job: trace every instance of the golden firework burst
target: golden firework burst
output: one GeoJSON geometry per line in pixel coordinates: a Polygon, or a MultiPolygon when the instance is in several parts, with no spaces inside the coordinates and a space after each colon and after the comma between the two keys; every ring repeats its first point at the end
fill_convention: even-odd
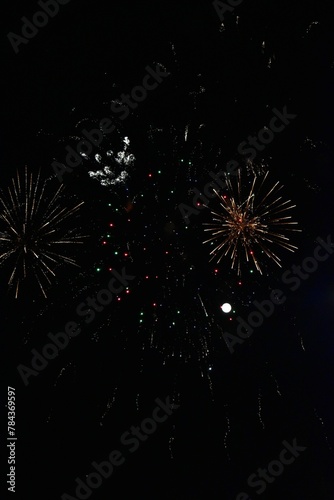
{"type": "Polygon", "coordinates": [[[0,195],[0,265],[6,262],[11,263],[11,272],[8,282],[9,288],[15,288],[15,297],[18,297],[20,283],[30,275],[34,275],[44,296],[46,297],[46,287],[55,276],[55,269],[62,263],[77,265],[74,259],[63,254],[63,249],[69,245],[83,243],[82,237],[75,226],[71,228],[71,218],[76,215],[84,201],[79,203],[70,208],[63,203],[62,196],[64,189],[63,184],[48,197],[46,187],[47,181],[41,181],[40,172],[35,180],[25,167],[24,175],[20,177],[19,173],[12,180],[12,186],[8,187],[7,196],[0,195]]]}
{"type": "Polygon", "coordinates": [[[211,260],[217,259],[218,264],[223,257],[230,255],[231,261],[231,269],[237,267],[238,276],[241,274],[241,263],[244,255],[247,262],[253,262],[257,270],[262,274],[262,270],[257,256],[260,251],[281,267],[280,259],[272,249],[276,245],[293,252],[298,248],[290,243],[285,231],[301,231],[295,228],[297,224],[287,212],[297,205],[291,205],[291,200],[286,201],[279,195],[283,186],[278,181],[270,189],[266,188],[266,183],[268,176],[268,171],[262,178],[254,175],[248,193],[243,195],[240,169],[238,173],[236,187],[234,187],[229,177],[226,177],[226,194],[220,194],[214,191],[220,202],[221,212],[211,211],[213,222],[204,224],[209,227],[203,230],[211,232],[212,236],[203,243],[216,244],[210,254],[211,260]]]}

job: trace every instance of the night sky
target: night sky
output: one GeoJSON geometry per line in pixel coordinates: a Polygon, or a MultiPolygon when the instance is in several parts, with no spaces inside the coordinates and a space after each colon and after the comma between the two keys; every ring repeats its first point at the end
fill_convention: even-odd
{"type": "MultiPolygon", "coordinates": [[[[59,7],[46,24],[23,40],[23,17],[44,24],[39,3],[15,1],[5,7],[3,39],[4,44],[1,200],[7,199],[12,179],[26,171],[47,184],[39,199],[42,220],[59,185],[63,184],[58,207],[66,213],[83,200],[81,208],[58,226],[60,231],[83,242],[58,246],[77,266],[56,259],[49,285],[38,286],[42,259],[32,268],[27,259],[27,276],[20,284],[18,298],[8,281],[13,271],[23,278],[22,261],[3,257],[9,249],[4,236],[10,229],[3,203],[0,208],[1,264],[2,434],[7,438],[7,387],[15,388],[16,424],[15,498],[74,499],[136,498],[140,499],[321,500],[333,499],[334,442],[333,381],[334,261],[333,194],[333,96],[334,58],[330,2],[246,1],[202,2],[112,1],[49,3],[59,7]],[[232,161],[240,169],[243,192],[247,192],[255,176],[261,180],[268,171],[268,186],[280,182],[282,200],[291,200],[291,215],[300,231],[288,234],[295,253],[274,245],[281,267],[259,251],[262,273],[241,254],[241,276],[232,268],[230,254],[212,262],[204,224],[212,222],[211,210],[220,211],[218,198],[196,198],[212,180],[210,174],[225,172],[232,161]],[[240,326],[261,303],[280,294],[285,298],[261,315],[261,323],[241,339],[240,326]],[[64,343],[37,369],[32,366],[33,354],[44,350],[58,332],[64,343]],[[110,463],[113,450],[115,463],[109,477],[101,477],[92,464],[110,463]],[[78,145],[94,130],[96,144],[78,152],[78,145]],[[74,152],[77,163],[70,171],[66,150],[74,152]],[[136,426],[142,427],[141,434],[126,440],[136,426]],[[105,119],[113,130],[100,132],[105,119]],[[224,302],[232,305],[230,313],[222,312],[224,302]]],[[[1,486],[10,499],[8,451],[6,447],[1,486]]],[[[48,242],[41,236],[35,244],[42,257],[48,242]]],[[[23,204],[9,211],[22,224],[23,204]]],[[[220,196],[231,196],[225,187],[219,187],[220,196]]]]}

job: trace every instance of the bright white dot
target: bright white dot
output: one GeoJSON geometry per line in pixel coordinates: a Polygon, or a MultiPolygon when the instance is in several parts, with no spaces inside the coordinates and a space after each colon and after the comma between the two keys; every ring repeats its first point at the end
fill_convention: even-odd
{"type": "Polygon", "coordinates": [[[229,303],[224,303],[221,307],[222,311],[225,313],[229,313],[231,311],[232,307],[229,303]]]}

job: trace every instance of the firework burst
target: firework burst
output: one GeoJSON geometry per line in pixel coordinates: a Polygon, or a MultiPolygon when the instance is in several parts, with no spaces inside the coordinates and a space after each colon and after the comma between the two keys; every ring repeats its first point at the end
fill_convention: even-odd
{"type": "Polygon", "coordinates": [[[203,243],[217,244],[210,253],[212,260],[217,258],[218,264],[224,256],[230,256],[232,270],[237,266],[238,275],[241,275],[241,264],[243,255],[247,262],[253,262],[257,270],[262,274],[262,270],[257,255],[260,251],[281,267],[280,259],[272,249],[273,246],[279,246],[293,252],[298,248],[289,242],[289,238],[285,235],[285,231],[300,231],[294,227],[298,223],[292,221],[288,211],[296,206],[290,204],[292,200],[284,201],[279,194],[283,186],[278,182],[268,190],[265,186],[268,175],[268,171],[259,183],[259,177],[254,174],[251,186],[246,196],[242,194],[241,172],[239,169],[236,190],[232,184],[230,178],[226,178],[227,193],[222,195],[214,191],[219,200],[222,211],[218,213],[211,210],[214,222],[204,224],[209,228],[203,230],[211,232],[212,236],[203,243]]]}
{"type": "Polygon", "coordinates": [[[15,297],[18,297],[20,284],[30,275],[34,275],[43,294],[46,298],[46,288],[55,276],[55,268],[64,263],[78,266],[73,259],[63,254],[63,249],[69,245],[82,243],[83,236],[77,234],[77,229],[67,228],[67,222],[76,215],[83,202],[79,203],[71,208],[62,205],[61,200],[64,188],[63,184],[50,197],[46,193],[46,187],[47,181],[41,181],[39,172],[35,181],[32,174],[27,172],[27,167],[21,179],[19,173],[12,180],[12,186],[8,187],[8,196],[0,195],[0,266],[5,262],[11,262],[12,270],[8,282],[9,288],[15,288],[15,297]]]}
{"type": "Polygon", "coordinates": [[[128,137],[123,138],[123,149],[115,154],[111,149],[106,152],[106,159],[103,158],[101,154],[95,155],[95,162],[100,165],[102,169],[95,171],[90,170],[88,173],[90,177],[99,181],[102,186],[115,186],[119,184],[125,184],[130,175],[128,169],[134,165],[135,159],[134,155],[129,152],[130,141],[128,137]]]}

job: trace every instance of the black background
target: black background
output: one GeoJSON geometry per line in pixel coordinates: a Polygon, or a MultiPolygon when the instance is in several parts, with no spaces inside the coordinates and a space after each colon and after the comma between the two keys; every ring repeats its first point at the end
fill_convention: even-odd
{"type": "MultiPolygon", "coordinates": [[[[320,264],[318,270],[290,297],[282,312],[276,311],[254,338],[231,356],[223,342],[215,345],[210,357],[214,402],[195,356],[187,365],[170,362],[163,366],[161,356],[145,351],[145,367],[140,376],[138,368],[142,353],[136,330],[138,310],[156,291],[139,278],[155,271],[142,256],[130,267],[136,277],[134,292],[125,305],[112,312],[109,326],[102,326],[99,342],[94,342],[94,323],[25,388],[15,366],[29,363],[30,349],[44,345],[47,331],[59,331],[72,316],[78,300],[70,295],[66,271],[61,270],[47,302],[28,293],[16,301],[7,290],[5,268],[1,273],[3,380],[2,400],[6,400],[6,385],[17,387],[17,498],[60,498],[64,491],[74,496],[74,478],[91,473],[91,461],[103,461],[118,444],[122,433],[152,414],[155,397],[166,398],[174,389],[181,394],[179,409],[96,491],[91,498],[131,497],[147,499],[235,499],[240,491],[248,492],[251,499],[259,496],[246,485],[249,475],[278,457],[284,439],[308,447],[260,497],[272,499],[329,499],[333,497],[333,410],[332,406],[333,316],[333,257],[320,264]],[[116,402],[100,427],[101,416],[117,385],[116,402]],[[263,430],[257,414],[259,386],[262,393],[263,430]],[[227,449],[223,446],[227,425],[226,414],[231,422],[227,449]],[[168,442],[174,431],[174,459],[170,457],[168,442]],[[275,374],[282,396],[278,396],[270,371],[275,374]],[[135,402],[137,392],[141,403],[137,412],[135,402]],[[305,351],[301,348],[299,333],[303,336],[305,351]],[[57,378],[65,366],[64,376],[57,378]]],[[[274,107],[280,110],[285,106],[298,117],[262,153],[274,177],[284,183],[294,204],[302,233],[297,239],[299,249],[293,256],[284,254],[284,270],[312,255],[318,236],[325,238],[332,232],[332,172],[333,158],[332,133],[334,56],[333,52],[331,2],[245,1],[225,16],[225,30],[220,29],[220,20],[211,2],[147,2],[112,1],[78,2],[72,0],[16,54],[6,36],[10,31],[20,35],[23,15],[30,19],[39,8],[35,2],[7,2],[2,16],[4,23],[3,106],[1,186],[5,187],[17,170],[26,166],[52,176],[51,161],[63,161],[64,143],[58,141],[74,134],[75,124],[85,116],[101,118],[107,116],[105,103],[141,83],[147,65],[163,64],[171,74],[122,126],[139,161],[130,185],[131,193],[144,192],[144,204],[135,212],[132,237],[141,243],[140,214],[155,212],[155,224],[148,228],[153,263],[157,230],[171,220],[185,234],[177,204],[191,202],[185,183],[176,187],[177,195],[171,203],[163,189],[171,189],[179,166],[171,161],[156,203],[146,180],[154,159],[144,131],[152,124],[180,130],[188,123],[205,124],[202,142],[222,149],[225,163],[234,156],[239,143],[269,123],[274,107]],[[199,94],[196,110],[190,94],[203,86],[206,92],[199,94]]],[[[81,224],[91,236],[81,257],[82,279],[98,291],[105,281],[88,277],[99,262],[106,263],[109,256],[101,251],[100,239],[111,214],[104,206],[114,200],[112,192],[93,184],[82,170],[65,177],[67,188],[86,202],[81,224]]],[[[206,253],[199,244],[202,218],[195,218],[188,236],[184,238],[207,302],[218,306],[223,295],[215,293],[229,282],[235,288],[235,276],[222,266],[221,284],[214,281],[206,253]]],[[[256,291],[258,300],[268,298],[268,289],[277,287],[282,271],[276,269],[256,285],[246,277],[244,294],[256,291]]],[[[193,296],[187,293],[176,300],[191,317],[193,296]]],[[[201,188],[207,181],[207,169],[203,166],[195,183],[201,188]]],[[[72,283],[76,283],[78,271],[68,270],[72,283]]],[[[241,303],[238,313],[249,314],[241,303]]],[[[5,490],[5,472],[1,480],[5,490]]]]}

